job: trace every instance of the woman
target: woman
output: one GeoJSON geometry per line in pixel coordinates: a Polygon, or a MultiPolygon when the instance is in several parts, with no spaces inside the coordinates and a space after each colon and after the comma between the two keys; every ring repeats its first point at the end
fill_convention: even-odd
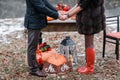
{"type": "Polygon", "coordinates": [[[83,34],[85,38],[85,43],[86,59],[86,66],[81,68],[78,68],[78,73],[85,74],[90,74],[94,72],[94,66],[95,56],[94,41],[94,34],[98,33],[103,30],[105,29],[105,22],[104,7],[103,2],[104,4],[104,0],[79,0],[77,4],[69,11],[66,13],[67,17],[65,16],[64,15],[64,19],[66,19],[76,14],[76,26],[77,24],[79,34],[83,34]]]}

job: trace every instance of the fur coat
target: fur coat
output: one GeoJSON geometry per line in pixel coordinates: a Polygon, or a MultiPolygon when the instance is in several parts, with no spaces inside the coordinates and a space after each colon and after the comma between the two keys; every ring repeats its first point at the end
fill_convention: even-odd
{"type": "Polygon", "coordinates": [[[78,6],[79,6],[84,9],[78,13],[76,17],[76,24],[78,28],[78,32],[81,34],[89,35],[99,33],[97,32],[101,32],[100,31],[105,29],[105,21],[104,6],[104,0],[79,0],[78,2],[78,6]]]}

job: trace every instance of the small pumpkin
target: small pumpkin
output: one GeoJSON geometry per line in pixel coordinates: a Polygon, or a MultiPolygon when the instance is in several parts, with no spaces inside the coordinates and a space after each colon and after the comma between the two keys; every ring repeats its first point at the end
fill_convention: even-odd
{"type": "Polygon", "coordinates": [[[51,21],[55,19],[54,18],[47,16],[47,21],[51,21]]]}
{"type": "Polygon", "coordinates": [[[49,49],[49,51],[42,52],[40,49],[37,49],[36,52],[36,57],[38,64],[40,64],[46,61],[47,61],[47,59],[53,55],[55,55],[57,52],[53,49],[49,49]]]}
{"type": "Polygon", "coordinates": [[[66,59],[62,54],[58,54],[54,49],[51,49],[51,47],[45,43],[41,44],[39,44],[36,51],[36,59],[38,63],[39,64],[43,64],[44,62],[48,62],[57,66],[59,66],[65,63],[66,63],[66,59]],[[43,52],[41,49],[41,48],[45,48],[43,47],[46,47],[46,49],[50,49],[43,52]]]}
{"type": "Polygon", "coordinates": [[[57,53],[56,52],[54,49],[51,49],[51,51],[41,52],[42,59],[43,61],[47,61],[47,59],[57,53]]]}
{"type": "Polygon", "coordinates": [[[67,62],[66,58],[61,54],[57,53],[51,56],[47,59],[47,62],[57,66],[59,66],[67,62]]]}

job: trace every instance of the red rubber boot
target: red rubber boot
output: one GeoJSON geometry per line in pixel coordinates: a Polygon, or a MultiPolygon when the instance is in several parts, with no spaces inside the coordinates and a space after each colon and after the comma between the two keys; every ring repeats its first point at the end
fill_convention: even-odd
{"type": "Polygon", "coordinates": [[[95,56],[95,52],[94,48],[87,48],[86,51],[86,66],[81,68],[78,68],[78,73],[83,74],[92,74],[94,71],[94,64],[95,56]]]}

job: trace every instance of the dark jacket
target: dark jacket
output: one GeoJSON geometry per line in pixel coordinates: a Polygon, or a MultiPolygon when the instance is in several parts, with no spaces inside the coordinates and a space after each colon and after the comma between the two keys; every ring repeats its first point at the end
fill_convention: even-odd
{"type": "Polygon", "coordinates": [[[105,21],[104,6],[104,0],[79,0],[78,5],[83,8],[83,10],[77,14],[77,19],[76,17],[77,21],[76,20],[77,24],[78,30],[80,34],[87,34],[85,35],[94,34],[100,32],[100,31],[105,29],[106,25],[105,27],[105,21]]]}
{"type": "Polygon", "coordinates": [[[47,21],[46,16],[48,16],[52,17],[56,19],[58,18],[58,13],[56,9],[50,4],[49,3],[47,0],[26,0],[26,13],[24,22],[24,26],[28,29],[41,29],[47,26],[47,21]]]}

